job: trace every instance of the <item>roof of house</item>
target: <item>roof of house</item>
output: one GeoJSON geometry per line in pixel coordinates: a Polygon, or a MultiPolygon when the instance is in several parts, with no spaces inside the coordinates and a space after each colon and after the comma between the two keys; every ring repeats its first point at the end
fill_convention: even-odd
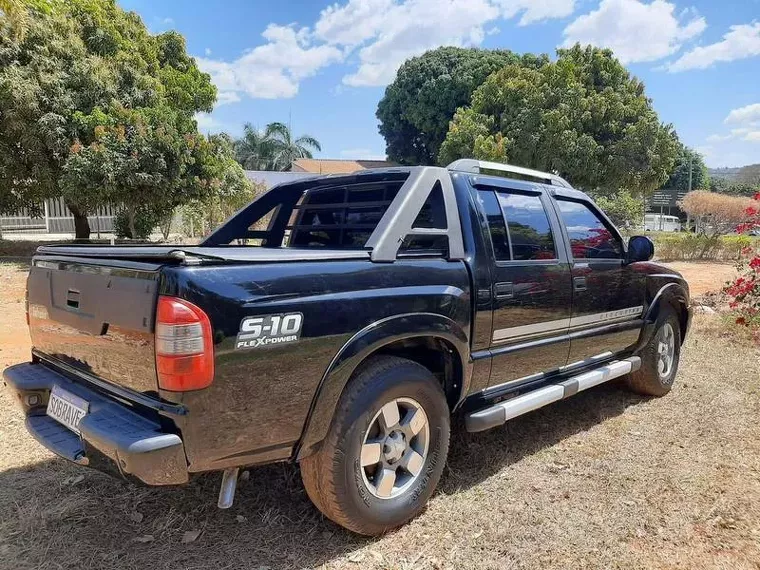
{"type": "Polygon", "coordinates": [[[308,172],[314,174],[345,174],[367,169],[376,168],[381,168],[397,166],[396,164],[390,161],[380,160],[367,160],[359,159],[355,160],[333,159],[313,159],[304,158],[294,160],[291,167],[291,172],[308,172]]]}

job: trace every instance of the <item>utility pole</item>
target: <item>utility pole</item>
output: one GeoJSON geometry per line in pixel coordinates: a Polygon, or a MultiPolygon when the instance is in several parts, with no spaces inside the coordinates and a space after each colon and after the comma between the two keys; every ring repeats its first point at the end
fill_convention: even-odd
{"type": "Polygon", "coordinates": [[[692,188],[692,172],[693,156],[690,152],[689,157],[689,176],[688,191],[691,192],[692,188]]]}
{"type": "MultiPolygon", "coordinates": [[[[689,151],[689,171],[688,192],[692,192],[692,169],[693,155],[691,151],[689,151]]],[[[691,229],[690,228],[690,216],[687,212],[687,230],[691,229]]]]}

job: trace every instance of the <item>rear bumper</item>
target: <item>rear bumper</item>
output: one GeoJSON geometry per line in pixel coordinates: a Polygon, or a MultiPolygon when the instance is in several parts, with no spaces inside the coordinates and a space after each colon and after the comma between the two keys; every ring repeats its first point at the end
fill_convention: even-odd
{"type": "Polygon", "coordinates": [[[135,412],[127,405],[108,398],[82,384],[70,380],[65,376],[39,363],[23,363],[6,368],[3,373],[4,382],[16,396],[26,415],[26,426],[31,435],[47,448],[64,459],[108,472],[116,472],[126,477],[134,477],[149,485],[169,485],[188,482],[187,464],[182,439],[176,434],[162,431],[161,425],[135,412]],[[89,411],[79,424],[81,437],[45,414],[49,393],[55,384],[89,402],[89,411]]]}

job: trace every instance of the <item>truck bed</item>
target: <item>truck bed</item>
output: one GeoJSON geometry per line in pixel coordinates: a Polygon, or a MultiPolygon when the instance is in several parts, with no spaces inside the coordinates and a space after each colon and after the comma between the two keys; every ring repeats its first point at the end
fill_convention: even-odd
{"type": "Polygon", "coordinates": [[[275,248],[248,246],[211,247],[166,245],[156,246],[116,246],[68,245],[44,245],[37,249],[37,255],[70,256],[91,259],[140,260],[173,263],[181,263],[192,257],[198,260],[240,262],[283,262],[340,260],[355,259],[369,259],[370,252],[365,250],[300,249],[296,248],[275,248]]]}

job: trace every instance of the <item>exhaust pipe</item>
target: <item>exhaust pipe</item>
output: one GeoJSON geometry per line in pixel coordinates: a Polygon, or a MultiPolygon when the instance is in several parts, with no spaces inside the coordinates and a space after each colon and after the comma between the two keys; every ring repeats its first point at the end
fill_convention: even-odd
{"type": "Polygon", "coordinates": [[[218,508],[223,509],[227,509],[231,507],[233,503],[236,489],[239,471],[239,468],[231,468],[224,470],[222,478],[218,500],[218,508]]]}

